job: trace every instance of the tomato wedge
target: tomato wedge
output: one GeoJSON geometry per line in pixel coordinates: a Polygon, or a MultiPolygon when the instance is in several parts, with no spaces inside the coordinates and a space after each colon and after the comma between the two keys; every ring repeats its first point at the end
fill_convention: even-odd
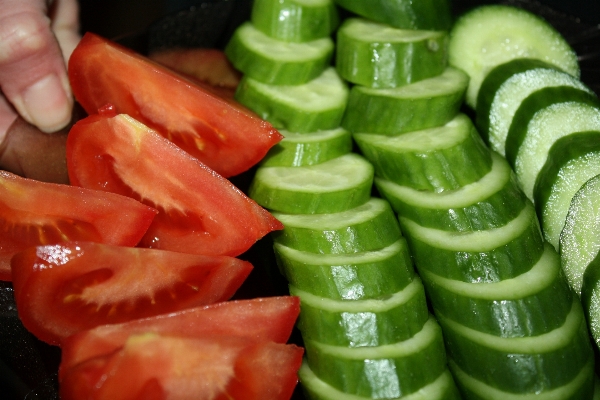
{"type": "Polygon", "coordinates": [[[71,56],[69,62],[69,76],[75,97],[88,113],[92,114],[107,103],[114,104],[118,113],[128,114],[155,130],[225,177],[236,175],[247,170],[261,160],[270,148],[282,139],[281,134],[269,124],[244,107],[230,100],[226,100],[163,66],[125,48],[91,33],[86,33],[71,56]]]}
{"type": "Polygon", "coordinates": [[[200,254],[237,256],[247,250],[259,239],[271,231],[282,228],[282,224],[264,209],[238,189],[228,180],[222,177],[151,129],[127,115],[114,115],[110,108],[105,108],[99,114],[85,118],[74,125],[67,140],[67,166],[70,179],[72,184],[93,189],[104,190],[130,196],[158,209],[159,213],[140,242],[140,246],[200,254]]]}
{"type": "Polygon", "coordinates": [[[187,338],[151,334],[131,335],[122,349],[112,354],[89,360],[66,371],[60,386],[60,397],[64,400],[94,399],[99,400],[167,399],[172,400],[219,400],[234,399],[257,400],[282,400],[290,398],[297,383],[297,373],[302,361],[303,349],[297,346],[232,336],[214,336],[187,338]]]}
{"type": "Polygon", "coordinates": [[[147,317],[226,300],[230,298],[241,285],[252,269],[251,263],[230,257],[204,256],[149,249],[115,246],[89,242],[72,242],[63,244],[33,247],[16,254],[11,261],[14,293],[19,316],[25,327],[41,340],[51,344],[59,344],[67,337],[79,331],[100,325],[124,322],[133,319],[147,317]]]}
{"type": "Polygon", "coordinates": [[[43,182],[20,177],[5,171],[0,171],[0,255],[0,280],[11,281],[10,259],[16,253],[28,247],[77,240],[94,241],[117,245],[130,246],[136,245],[144,235],[158,211],[153,208],[125,196],[61,184],[43,182]]]}
{"type": "Polygon", "coordinates": [[[266,340],[284,344],[289,338],[300,311],[299,297],[287,296],[277,296],[244,300],[228,301],[184,310],[174,313],[130,321],[119,324],[104,325],[80,332],[67,338],[61,345],[62,352],[59,376],[65,371],[84,361],[100,356],[108,355],[123,347],[128,337],[133,334],[154,333],[162,335],[174,335],[193,338],[209,335],[216,336],[237,336],[257,340],[266,340]]]}

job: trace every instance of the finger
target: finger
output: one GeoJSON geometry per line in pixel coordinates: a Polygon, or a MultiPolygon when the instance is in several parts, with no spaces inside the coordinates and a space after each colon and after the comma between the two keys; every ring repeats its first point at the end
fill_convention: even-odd
{"type": "Polygon", "coordinates": [[[46,13],[46,2],[42,0],[0,0],[0,88],[22,117],[45,132],[53,132],[67,125],[70,119],[73,102],[67,78],[65,63],[57,40],[51,30],[51,22],[46,13]]]}
{"type": "Polygon", "coordinates": [[[62,51],[64,59],[68,61],[71,54],[81,38],[80,34],[79,17],[79,8],[77,0],[55,0],[52,4],[49,13],[51,20],[51,27],[58,41],[62,51]]]}

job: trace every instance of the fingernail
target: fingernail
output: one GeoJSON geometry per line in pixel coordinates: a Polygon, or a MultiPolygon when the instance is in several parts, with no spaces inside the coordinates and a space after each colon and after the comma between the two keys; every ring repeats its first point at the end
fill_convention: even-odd
{"type": "Polygon", "coordinates": [[[54,132],[59,130],[65,126],[70,122],[72,103],[71,96],[67,94],[65,87],[59,78],[55,74],[50,74],[35,83],[26,89],[21,99],[17,99],[14,103],[23,118],[40,129],[45,132],[54,132]]]}

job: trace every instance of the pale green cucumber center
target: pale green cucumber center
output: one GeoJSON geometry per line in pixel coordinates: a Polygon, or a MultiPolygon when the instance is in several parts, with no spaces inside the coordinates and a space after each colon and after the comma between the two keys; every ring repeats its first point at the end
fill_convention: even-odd
{"type": "Polygon", "coordinates": [[[442,32],[433,31],[401,29],[395,28],[389,25],[376,22],[361,18],[351,18],[346,21],[344,25],[340,28],[340,32],[357,41],[389,43],[408,43],[420,41],[441,36],[442,32]]]}
{"type": "Polygon", "coordinates": [[[446,95],[452,95],[463,91],[468,83],[468,76],[463,72],[454,68],[448,67],[442,74],[432,78],[426,79],[410,84],[394,88],[388,88],[382,89],[378,88],[356,87],[367,95],[374,96],[382,96],[401,99],[411,99],[438,97],[446,95]]]}
{"type": "Polygon", "coordinates": [[[331,38],[328,37],[308,42],[298,43],[290,42],[286,42],[274,39],[255,28],[251,23],[245,23],[239,29],[238,33],[240,38],[248,48],[268,58],[278,60],[284,62],[298,62],[316,59],[333,50],[334,44],[331,38]]]}
{"type": "Polygon", "coordinates": [[[299,85],[271,85],[259,82],[248,77],[247,82],[257,90],[275,101],[284,104],[295,109],[299,109],[308,112],[314,112],[342,107],[344,107],[346,103],[348,95],[348,86],[339,76],[333,67],[328,67],[321,75],[305,84],[299,85]]]}
{"type": "Polygon", "coordinates": [[[384,312],[407,303],[411,299],[423,290],[422,284],[419,278],[414,278],[412,282],[400,291],[385,299],[346,300],[338,300],[330,299],[314,295],[290,285],[290,294],[301,298],[302,302],[319,309],[331,312],[353,314],[360,313],[364,315],[358,317],[372,318],[368,315],[374,315],[379,312],[384,312]]]}
{"type": "Polygon", "coordinates": [[[532,206],[528,204],[519,215],[504,226],[492,229],[468,232],[451,232],[432,228],[424,227],[409,219],[404,217],[399,218],[402,223],[414,238],[426,243],[434,247],[454,251],[477,252],[483,252],[490,251],[505,245],[515,239],[531,226],[533,220],[537,217],[532,206]]]}
{"type": "Polygon", "coordinates": [[[443,277],[426,270],[422,271],[425,279],[434,283],[454,293],[470,298],[488,300],[518,300],[535,294],[547,287],[553,282],[560,270],[560,263],[559,258],[556,252],[550,245],[546,245],[546,248],[538,262],[528,271],[514,278],[504,280],[497,282],[483,282],[471,283],[454,280],[443,277]]]}
{"type": "MultiPolygon", "coordinates": [[[[545,238],[557,249],[559,248],[560,233],[562,232],[571,201],[576,193],[589,178],[600,172],[600,153],[591,153],[568,161],[560,170],[557,179],[552,186],[551,193],[543,209],[543,229],[545,238]]],[[[581,280],[576,287],[572,288],[578,292],[581,290],[581,280]]]]}
{"type": "Polygon", "coordinates": [[[525,194],[531,199],[533,198],[533,190],[537,176],[546,161],[547,155],[554,142],[562,137],[574,132],[600,130],[600,108],[578,102],[566,102],[551,105],[537,112],[529,122],[527,132],[517,155],[514,168],[525,194]]]}
{"type": "Polygon", "coordinates": [[[588,265],[596,256],[600,250],[600,210],[598,206],[600,199],[600,176],[596,176],[588,181],[573,197],[560,238],[560,252],[562,265],[570,285],[577,293],[581,293],[583,275],[588,265]]]}
{"type": "Polygon", "coordinates": [[[574,379],[565,385],[549,390],[543,392],[539,392],[518,394],[508,392],[498,389],[472,377],[460,369],[454,361],[449,360],[449,365],[456,379],[459,381],[472,392],[484,398],[491,400],[552,400],[571,399],[574,394],[584,385],[589,377],[593,372],[593,361],[586,364],[574,379]]]}
{"type": "MultiPolygon", "coordinates": [[[[391,344],[378,346],[354,348],[332,345],[311,341],[311,344],[320,351],[334,357],[351,360],[371,360],[407,357],[408,356],[422,351],[433,343],[434,341],[439,340],[441,333],[441,329],[435,320],[431,316],[424,325],[422,330],[409,339],[391,344]]],[[[395,371],[393,365],[388,366],[395,371]]]]}
{"type": "Polygon", "coordinates": [[[564,86],[568,86],[590,91],[580,81],[565,73],[552,69],[540,68],[525,71],[514,75],[504,82],[495,95],[491,105],[489,114],[490,122],[489,143],[491,148],[503,155],[505,154],[505,144],[508,132],[514,115],[524,99],[534,92],[547,87],[564,86]]]}
{"type": "Polygon", "coordinates": [[[578,299],[574,299],[571,309],[563,325],[549,332],[537,336],[519,337],[501,337],[469,328],[454,321],[438,313],[436,316],[440,321],[441,324],[446,326],[467,339],[482,346],[499,351],[511,354],[527,354],[548,353],[566,347],[573,340],[584,321],[584,317],[581,305],[578,299]]]}
{"type": "Polygon", "coordinates": [[[258,170],[256,178],[274,188],[293,191],[324,193],[350,189],[362,186],[363,183],[371,179],[373,172],[371,165],[361,157],[354,154],[347,154],[326,162],[311,166],[295,167],[265,167],[258,170]]]}
{"type": "MultiPolygon", "coordinates": [[[[365,397],[342,392],[321,380],[314,374],[305,360],[299,371],[300,380],[304,386],[308,388],[319,396],[324,399],[349,400],[370,400],[374,397],[365,397]]],[[[449,371],[444,371],[435,381],[421,388],[416,392],[410,394],[402,395],[402,400],[432,400],[443,399],[445,394],[449,391],[454,384],[451,375],[449,371]]]]}
{"type": "Polygon", "coordinates": [[[292,0],[293,2],[302,6],[313,7],[322,6],[326,6],[330,4],[332,0],[292,0]]]}
{"type": "Polygon", "coordinates": [[[406,186],[399,185],[393,182],[379,178],[375,178],[378,185],[385,188],[386,192],[399,199],[403,202],[410,205],[431,209],[440,209],[461,208],[470,206],[488,198],[499,191],[510,182],[511,171],[510,167],[504,158],[495,153],[491,153],[493,162],[491,170],[478,181],[466,185],[456,190],[437,192],[419,190],[406,186]]]}
{"type": "Polygon", "coordinates": [[[362,205],[350,210],[337,213],[315,214],[286,214],[274,212],[272,214],[281,222],[286,226],[322,231],[339,229],[358,224],[371,220],[375,218],[389,208],[389,204],[384,200],[377,198],[372,198],[362,205]]]}
{"type": "Polygon", "coordinates": [[[396,152],[410,152],[421,151],[426,152],[450,148],[462,143],[470,137],[471,129],[474,129],[471,121],[465,114],[459,114],[444,126],[409,132],[393,136],[362,133],[356,133],[355,136],[373,146],[386,149],[390,149],[396,152]]]}
{"type": "Polygon", "coordinates": [[[303,133],[291,132],[286,130],[280,129],[279,131],[284,137],[283,141],[291,143],[313,143],[324,142],[338,138],[347,134],[346,130],[342,128],[337,128],[330,130],[325,130],[307,133],[303,133]]]}

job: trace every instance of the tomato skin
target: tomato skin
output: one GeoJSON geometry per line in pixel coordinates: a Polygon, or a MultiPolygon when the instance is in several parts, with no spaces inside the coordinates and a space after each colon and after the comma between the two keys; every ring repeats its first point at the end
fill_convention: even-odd
{"type": "Polygon", "coordinates": [[[141,240],[158,211],[153,208],[125,196],[63,184],[48,183],[20,177],[5,171],[0,171],[0,229],[3,233],[0,237],[0,280],[11,280],[10,259],[14,254],[31,246],[51,244],[67,241],[83,240],[94,241],[115,245],[134,246],[141,240]]]}
{"type": "Polygon", "coordinates": [[[228,180],[222,177],[154,131],[129,116],[121,114],[112,117],[110,109],[104,109],[103,113],[91,116],[76,123],[70,132],[67,142],[67,167],[72,184],[93,189],[109,191],[132,197],[160,210],[139,245],[145,247],[200,254],[237,256],[249,249],[256,241],[273,230],[282,229],[282,224],[263,208],[238,189],[228,180]]]}
{"type": "Polygon", "coordinates": [[[89,242],[70,242],[54,245],[33,247],[16,254],[11,260],[14,295],[20,319],[25,327],[41,340],[54,345],[60,345],[65,338],[77,332],[100,325],[118,323],[223,301],[229,299],[241,285],[252,269],[252,265],[245,261],[229,257],[204,256],[149,249],[114,246],[89,242]]]}
{"type": "Polygon", "coordinates": [[[121,350],[111,354],[86,361],[68,370],[61,384],[61,400],[77,399],[112,400],[153,399],[184,400],[188,399],[207,400],[243,399],[248,400],[280,400],[289,399],[297,382],[297,374],[303,355],[303,349],[297,346],[230,336],[207,336],[187,338],[149,334],[131,335],[121,350]]]}
{"type": "Polygon", "coordinates": [[[120,324],[104,325],[77,333],[64,340],[61,347],[62,353],[59,377],[67,370],[84,361],[101,356],[111,354],[123,346],[128,337],[133,334],[152,333],[164,335],[176,335],[184,337],[194,337],[210,335],[223,336],[238,336],[260,341],[266,340],[284,344],[289,338],[300,311],[299,297],[289,296],[270,297],[228,301],[184,310],[174,313],[130,321],[120,324]]]}
{"type": "Polygon", "coordinates": [[[282,139],[281,134],[269,124],[236,102],[226,100],[163,66],[125,48],[91,33],[86,33],[71,56],[69,62],[69,76],[75,97],[88,113],[92,114],[106,103],[114,104],[118,113],[128,114],[160,133],[225,177],[233,176],[245,171],[260,161],[271,147],[282,139]]]}

